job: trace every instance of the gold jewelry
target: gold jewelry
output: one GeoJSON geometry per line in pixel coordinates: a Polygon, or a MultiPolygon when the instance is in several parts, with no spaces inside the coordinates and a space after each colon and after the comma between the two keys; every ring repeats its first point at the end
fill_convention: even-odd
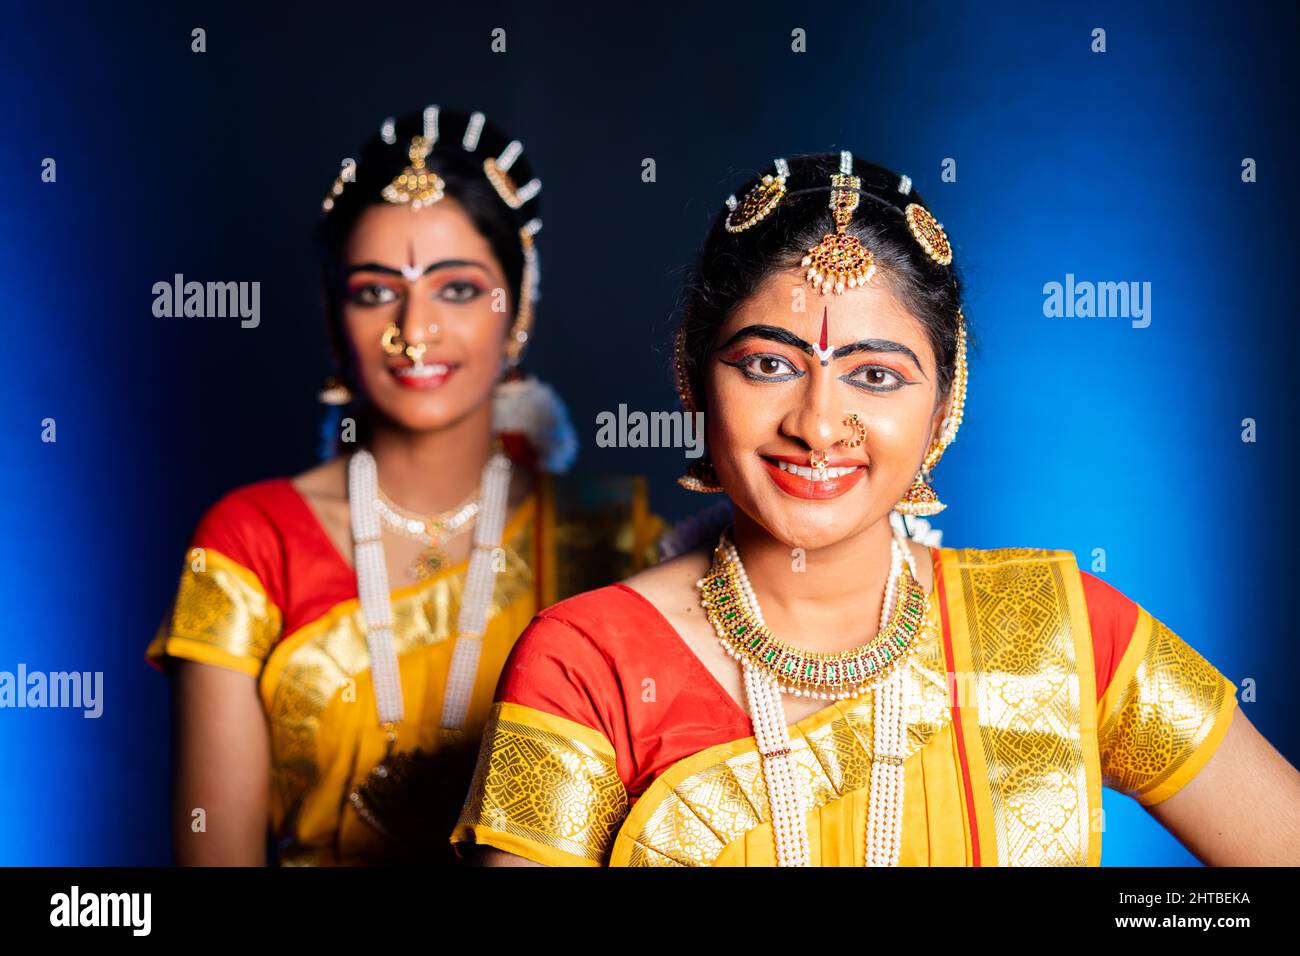
{"type": "MultiPolygon", "coordinates": [[[[688,490],[700,493],[716,493],[724,490],[718,481],[716,473],[710,460],[706,456],[695,460],[688,468],[687,474],[677,479],[679,485],[688,490]]],[[[676,383],[679,399],[688,415],[694,415],[697,410],[686,367],[684,345],[684,325],[679,328],[674,341],[674,362],[676,383]]]]}
{"type": "Polygon", "coordinates": [[[391,355],[401,355],[405,347],[404,343],[398,344],[401,337],[401,329],[394,323],[390,322],[386,328],[381,338],[381,344],[385,353],[391,355]]]}
{"type": "Polygon", "coordinates": [[[703,605],[710,621],[732,654],[771,676],[776,681],[806,695],[848,696],[888,675],[907,658],[921,631],[927,608],[928,596],[910,572],[907,561],[901,563],[897,600],[884,627],[872,639],[859,646],[835,653],[810,652],[782,641],[758,619],[747,602],[739,568],[726,557],[721,541],[715,549],[712,566],[700,583],[703,605]]]}
{"type": "Polygon", "coordinates": [[[700,458],[693,462],[688,468],[687,474],[677,479],[679,485],[687,490],[700,493],[715,493],[725,491],[719,483],[711,462],[706,458],[700,458]]]}
{"type": "Polygon", "coordinates": [[[831,176],[832,190],[829,199],[835,222],[835,232],[824,235],[820,243],[807,252],[800,264],[808,269],[805,278],[822,294],[831,291],[841,295],[849,288],[865,285],[874,275],[876,268],[873,255],[856,237],[845,232],[860,201],[861,179],[852,175],[852,157],[850,151],[842,151],[840,172],[831,176]]]}
{"type": "Polygon", "coordinates": [[[928,483],[931,472],[948,446],[954,441],[963,418],[968,376],[968,369],[966,353],[966,325],[963,312],[958,309],[958,342],[957,357],[948,412],[942,424],[940,437],[932,443],[911,486],[895,508],[900,514],[926,516],[937,514],[947,507],[928,483]]]}
{"type": "Polygon", "coordinates": [[[776,175],[766,174],[738,203],[733,193],[726,201],[729,211],[723,225],[729,233],[740,233],[759,223],[774,210],[786,193],[786,181],[790,174],[788,163],[783,157],[774,161],[776,175]]]}
{"type": "Polygon", "coordinates": [[[422,358],[427,350],[427,343],[406,344],[402,339],[400,328],[394,323],[389,322],[381,338],[381,345],[385,353],[392,356],[404,355],[417,365],[422,364],[422,358]]]}
{"type": "Polygon", "coordinates": [[[814,451],[810,451],[809,460],[809,466],[813,471],[813,481],[824,481],[828,480],[827,470],[829,466],[829,454],[825,451],[820,452],[814,451]]]}
{"type": "Polygon", "coordinates": [[[541,229],[542,223],[540,219],[533,219],[519,230],[519,236],[524,256],[524,265],[520,290],[519,303],[506,345],[506,359],[511,370],[519,364],[524,349],[530,337],[534,316],[534,307],[539,294],[539,271],[534,240],[535,234],[541,229]]]}
{"type": "Polygon", "coordinates": [[[510,143],[497,158],[486,158],[483,163],[484,174],[499,196],[511,209],[517,210],[534,197],[541,189],[541,181],[535,178],[519,188],[508,173],[522,151],[522,145],[516,140],[510,143]]]}
{"type": "Polygon", "coordinates": [[[323,388],[318,394],[318,401],[322,404],[333,406],[339,406],[346,405],[353,401],[354,397],[349,388],[336,377],[331,376],[327,379],[323,388]]]}
{"type": "Polygon", "coordinates": [[[478,488],[461,504],[444,512],[430,516],[422,516],[401,507],[385,495],[380,489],[376,489],[376,507],[385,526],[399,535],[426,545],[426,549],[419,554],[407,571],[414,580],[423,580],[443,567],[448,562],[444,544],[453,537],[473,527],[480,509],[479,492],[478,488]]]}
{"type": "Polygon", "coordinates": [[[861,422],[857,413],[851,413],[843,420],[843,424],[853,429],[855,436],[852,440],[846,439],[841,439],[838,443],[842,445],[847,449],[856,448],[863,444],[866,436],[865,426],[861,422]]]}
{"type": "Polygon", "coordinates": [[[427,169],[425,162],[433,147],[433,140],[422,135],[417,135],[411,139],[408,151],[410,164],[382,190],[382,199],[393,204],[409,204],[413,210],[440,201],[445,195],[445,182],[439,175],[427,169]]]}
{"type": "Polygon", "coordinates": [[[951,245],[942,226],[927,209],[916,203],[911,203],[906,206],[904,213],[909,230],[930,258],[942,265],[950,265],[953,259],[951,245]]]}

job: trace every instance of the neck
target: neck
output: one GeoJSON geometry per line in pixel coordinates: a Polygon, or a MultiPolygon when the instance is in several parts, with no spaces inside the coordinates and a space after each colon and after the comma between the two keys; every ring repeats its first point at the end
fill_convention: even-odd
{"type": "Polygon", "coordinates": [[[891,541],[893,533],[887,516],[855,535],[828,546],[808,551],[801,557],[738,509],[734,526],[734,540],[767,624],[779,638],[804,649],[833,652],[864,643],[877,633],[891,561],[891,541]]]}
{"type": "Polygon", "coordinates": [[[486,402],[466,416],[443,428],[427,431],[412,431],[387,421],[375,422],[369,449],[376,459],[379,485],[383,493],[403,508],[420,513],[434,514],[456,507],[478,487],[483,469],[493,450],[491,427],[492,402],[486,402]]]}

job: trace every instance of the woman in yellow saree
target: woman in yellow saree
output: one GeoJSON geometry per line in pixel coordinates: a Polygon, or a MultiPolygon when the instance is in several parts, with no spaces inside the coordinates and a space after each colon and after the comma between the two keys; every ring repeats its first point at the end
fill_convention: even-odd
{"type": "Polygon", "coordinates": [[[451,863],[445,836],[463,802],[481,732],[506,653],[537,610],[564,596],[629,574],[653,560],[656,519],[647,512],[643,481],[566,474],[577,443],[566,413],[549,389],[515,370],[531,334],[537,287],[538,182],[521,147],[482,116],[433,107],[384,122],[355,162],[347,160],[323,203],[321,226],[326,309],[343,380],[328,387],[321,400],[343,407],[331,460],[302,474],[249,484],[224,496],[198,523],[173,605],[148,651],[148,660],[175,675],[174,839],[179,862],[210,864],[451,863]]]}
{"type": "Polygon", "coordinates": [[[908,179],[843,153],[781,159],[717,217],[688,295],[677,343],[678,388],[686,409],[706,412],[708,453],[682,482],[695,491],[724,491],[733,505],[730,525],[695,548],[627,580],[561,602],[538,615],[512,651],[487,725],[474,782],[451,842],[490,865],[685,866],[1098,865],[1102,846],[1101,786],[1137,799],[1207,863],[1279,863],[1300,861],[1300,776],[1239,714],[1233,683],[1147,611],[1080,567],[1068,550],[941,548],[922,519],[942,508],[930,474],[961,423],[966,391],[966,327],[948,239],[908,179]]]}

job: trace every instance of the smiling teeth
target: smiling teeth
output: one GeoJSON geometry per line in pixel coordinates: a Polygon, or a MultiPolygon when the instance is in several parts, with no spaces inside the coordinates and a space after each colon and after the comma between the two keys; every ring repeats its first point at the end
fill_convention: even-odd
{"type": "MultiPolygon", "coordinates": [[[[809,480],[814,480],[814,469],[804,466],[800,466],[784,461],[776,461],[780,470],[792,473],[809,480]]],[[[850,467],[829,467],[821,470],[826,479],[833,479],[848,475],[855,471],[860,466],[850,467]]]]}
{"type": "Polygon", "coordinates": [[[447,374],[449,366],[442,364],[427,364],[401,368],[396,371],[397,377],[427,378],[447,374]]]}

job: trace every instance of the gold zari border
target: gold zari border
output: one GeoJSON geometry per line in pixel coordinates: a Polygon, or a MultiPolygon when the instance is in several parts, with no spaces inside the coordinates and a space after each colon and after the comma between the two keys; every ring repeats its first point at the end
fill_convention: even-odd
{"type": "Polygon", "coordinates": [[[617,771],[613,746],[599,732],[559,717],[509,702],[497,702],[490,713],[468,799],[452,838],[453,843],[474,842],[490,845],[550,865],[601,865],[606,861],[611,842],[627,811],[627,796],[617,771]]]}

